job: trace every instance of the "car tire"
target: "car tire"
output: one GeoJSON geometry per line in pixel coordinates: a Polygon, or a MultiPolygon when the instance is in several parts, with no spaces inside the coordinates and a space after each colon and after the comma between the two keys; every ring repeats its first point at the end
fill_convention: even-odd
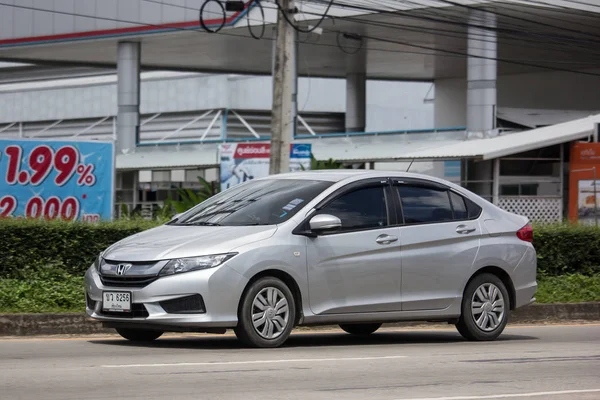
{"type": "Polygon", "coordinates": [[[341,324],[339,325],[341,329],[350,334],[360,336],[366,336],[371,334],[378,330],[382,325],[381,323],[365,323],[363,324],[341,324]]]}
{"type": "Polygon", "coordinates": [[[133,329],[117,328],[116,331],[124,338],[134,342],[149,342],[157,339],[165,333],[161,331],[148,330],[140,329],[133,329]]]}
{"type": "Polygon", "coordinates": [[[503,282],[495,275],[488,273],[484,273],[474,277],[467,286],[464,292],[461,308],[461,316],[456,326],[459,333],[466,339],[472,341],[488,341],[495,340],[504,330],[508,321],[510,313],[510,300],[508,292],[503,282]]]}
{"type": "Polygon", "coordinates": [[[275,277],[264,277],[251,284],[245,292],[241,301],[238,314],[238,324],[234,331],[239,340],[247,346],[263,348],[272,348],[281,346],[288,338],[295,324],[296,318],[296,311],[294,298],[292,292],[285,283],[275,277]]]}

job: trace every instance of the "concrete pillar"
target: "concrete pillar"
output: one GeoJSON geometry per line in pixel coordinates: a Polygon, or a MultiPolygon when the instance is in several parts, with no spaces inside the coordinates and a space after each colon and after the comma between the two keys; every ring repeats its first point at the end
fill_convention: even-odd
{"type": "MultiPolygon", "coordinates": [[[[467,128],[470,133],[488,136],[496,126],[496,108],[497,96],[496,92],[497,70],[497,54],[496,31],[470,26],[468,30],[467,102],[467,128]]],[[[472,10],[470,16],[471,25],[485,26],[491,28],[496,28],[496,19],[495,14],[482,10],[472,10]]]]}
{"type": "Polygon", "coordinates": [[[118,79],[117,83],[118,97],[117,136],[117,153],[133,153],[136,147],[139,124],[140,84],[140,68],[141,44],[137,42],[120,42],[118,45],[118,52],[117,73],[118,79]]]}
{"type": "Polygon", "coordinates": [[[366,74],[361,72],[362,73],[348,73],[346,77],[346,105],[345,124],[346,132],[361,132],[365,130],[366,126],[366,74]]]}
{"type": "MultiPolygon", "coordinates": [[[[468,136],[488,137],[496,127],[497,96],[496,92],[497,72],[497,44],[496,32],[482,27],[496,28],[496,15],[485,10],[472,10],[469,17],[468,40],[467,85],[467,128],[468,136]]],[[[480,182],[474,185],[474,190],[480,195],[491,200],[492,194],[493,165],[491,161],[481,161],[473,164],[475,181],[490,181],[488,182],[480,182]]]]}

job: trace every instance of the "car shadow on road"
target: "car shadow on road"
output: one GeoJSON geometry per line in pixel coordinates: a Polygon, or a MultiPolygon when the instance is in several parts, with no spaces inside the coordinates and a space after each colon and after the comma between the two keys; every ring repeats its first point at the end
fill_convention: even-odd
{"type": "MultiPolygon", "coordinates": [[[[451,331],[405,331],[399,332],[381,331],[365,337],[353,336],[342,332],[314,333],[308,333],[300,332],[292,334],[283,347],[286,348],[352,346],[405,344],[403,345],[424,344],[438,344],[467,343],[458,333],[451,331]]],[[[239,349],[244,347],[233,335],[226,335],[218,336],[212,335],[190,334],[190,336],[176,337],[164,337],[152,342],[142,343],[136,343],[125,340],[90,340],[89,343],[116,346],[185,349],[239,349]]],[[[486,342],[493,343],[512,341],[538,340],[538,337],[510,334],[503,334],[494,342],[486,342]]]]}

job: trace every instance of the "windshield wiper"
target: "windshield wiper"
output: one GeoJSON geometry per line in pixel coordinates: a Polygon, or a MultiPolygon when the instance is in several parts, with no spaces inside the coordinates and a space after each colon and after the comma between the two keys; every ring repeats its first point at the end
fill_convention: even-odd
{"type": "Polygon", "coordinates": [[[222,225],[218,223],[206,222],[193,222],[189,223],[182,223],[178,225],[191,226],[220,226],[222,225]]]}

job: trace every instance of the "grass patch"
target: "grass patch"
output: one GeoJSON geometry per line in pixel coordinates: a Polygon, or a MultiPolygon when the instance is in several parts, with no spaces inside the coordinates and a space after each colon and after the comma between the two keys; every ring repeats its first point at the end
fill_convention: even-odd
{"type": "Polygon", "coordinates": [[[561,276],[547,277],[543,277],[539,279],[536,297],[538,303],[574,303],[600,301],[600,274],[595,274],[591,276],[587,276],[580,274],[570,274],[561,276]]]}
{"type": "MultiPolygon", "coordinates": [[[[61,312],[85,312],[84,284],[82,276],[74,276],[62,269],[60,265],[39,268],[26,279],[0,279],[0,313],[38,313],[61,312]]],[[[541,277],[536,295],[538,303],[571,303],[600,301],[600,274],[589,276],[576,274],[553,277],[541,277]]]]}
{"type": "Polygon", "coordinates": [[[0,279],[0,313],[39,313],[62,312],[85,312],[84,276],[74,276],[65,271],[59,266],[48,266],[34,272],[26,279],[0,279]]]}

